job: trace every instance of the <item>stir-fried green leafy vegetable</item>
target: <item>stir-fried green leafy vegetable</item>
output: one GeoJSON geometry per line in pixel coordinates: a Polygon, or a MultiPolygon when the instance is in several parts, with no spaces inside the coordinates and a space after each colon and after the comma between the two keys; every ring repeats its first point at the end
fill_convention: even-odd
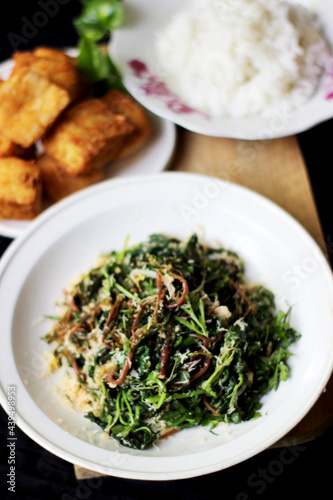
{"type": "Polygon", "coordinates": [[[220,422],[239,422],[259,417],[262,396],[272,389],[277,389],[280,381],[286,380],[290,372],[288,361],[290,355],[289,346],[300,337],[288,322],[288,313],[280,312],[276,315],[273,294],[261,286],[246,287],[243,264],[236,253],[222,248],[212,249],[199,242],[195,234],[186,243],[154,233],[145,243],[105,256],[103,263],[84,276],[78,284],[65,294],[65,310],[46,337],[45,341],[55,344],[54,354],[59,365],[67,363],[71,376],[75,377],[85,396],[90,395],[86,416],[125,446],[142,449],[178,430],[199,425],[214,427],[220,422]]]}
{"type": "Polygon", "coordinates": [[[122,25],[124,16],[123,5],[119,0],[80,0],[83,4],[82,11],[78,18],[74,19],[74,26],[79,36],[78,47],[78,66],[84,76],[95,83],[103,84],[106,89],[116,89],[125,91],[119,71],[109,54],[101,49],[99,42],[109,36],[112,31],[118,28],[122,25]]]}

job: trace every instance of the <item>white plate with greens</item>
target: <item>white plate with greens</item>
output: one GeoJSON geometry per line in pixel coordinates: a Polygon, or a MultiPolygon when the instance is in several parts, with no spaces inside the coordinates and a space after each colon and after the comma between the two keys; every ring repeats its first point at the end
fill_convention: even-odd
{"type": "Polygon", "coordinates": [[[0,311],[2,319],[2,344],[0,364],[1,402],[6,410],[8,387],[16,386],[16,424],[30,437],[49,451],[70,462],[101,473],[126,478],[149,480],[169,480],[193,477],[227,468],[251,457],[273,444],[291,430],[308,412],[324,389],[333,368],[333,280],[330,268],[321,250],[305,230],[287,213],[267,199],[245,188],[213,178],[192,174],[165,172],[155,175],[110,180],[68,197],[44,212],[6,251],[0,263],[0,311]],[[99,253],[122,249],[127,236],[131,246],[146,240],[151,233],[164,233],[184,240],[195,232],[210,245],[220,244],[237,252],[244,262],[246,276],[250,283],[260,283],[272,290],[276,298],[277,308],[285,310],[291,306],[290,324],[301,334],[301,339],[291,346],[290,377],[262,399],[261,417],[237,424],[221,424],[211,433],[208,426],[185,429],[152,447],[143,450],[131,449],[105,437],[100,428],[69,407],[60,403],[54,391],[56,380],[53,376],[44,377],[46,344],[40,339],[49,329],[51,320],[38,321],[42,316],[55,313],[55,304],[65,287],[78,275],[91,269],[99,253]]]}
{"type": "MultiPolygon", "coordinates": [[[[189,32],[197,30],[197,24],[192,26],[178,23],[182,28],[173,31],[173,39],[170,31],[170,40],[168,52],[163,52],[163,59],[157,49],[157,41],[172,19],[182,11],[190,11],[197,0],[169,0],[160,4],[157,9],[155,0],[127,0],[124,5],[125,10],[124,23],[114,34],[110,50],[123,76],[124,83],[132,94],[146,107],[158,115],[173,121],[185,128],[204,135],[251,140],[264,140],[296,134],[333,117],[333,99],[332,58],[328,56],[325,68],[314,92],[299,104],[294,98],[290,104],[267,99],[267,106],[272,106],[268,113],[264,105],[255,110],[256,101],[260,102],[260,96],[269,93],[276,80],[272,78],[271,86],[245,87],[249,77],[243,75],[243,70],[237,65],[230,70],[226,68],[214,73],[207,83],[199,82],[203,74],[209,74],[214,63],[209,60],[210,53],[218,53],[222,61],[224,44],[208,40],[209,51],[199,57],[200,51],[186,45],[186,51],[181,52],[182,43],[187,43],[189,32]],[[237,74],[240,81],[245,83],[234,100],[237,85],[229,84],[227,104],[234,102],[233,109],[226,114],[216,112],[218,99],[212,97],[218,96],[218,85],[221,80],[229,78],[230,74],[237,74]],[[174,55],[179,58],[178,70],[170,70],[170,59],[173,54],[171,40],[174,44],[174,55]],[[244,97],[251,93],[252,104],[245,103],[244,97]],[[192,57],[194,61],[187,73],[188,62],[192,57]],[[201,71],[200,76],[193,70],[198,66],[201,71]],[[214,80],[215,86],[207,85],[214,80]],[[181,78],[178,83],[176,79],[178,74],[181,78]],[[196,96],[192,89],[197,87],[196,96]],[[249,111],[253,103],[253,111],[249,111]]],[[[303,7],[317,16],[328,47],[327,54],[333,49],[333,13],[330,0],[292,0],[288,3],[303,7]]],[[[230,1],[218,0],[211,2],[216,10],[216,17],[230,16],[234,10],[242,7],[240,1],[230,1]]],[[[256,58],[256,51],[254,47],[238,49],[236,38],[234,51],[240,59],[249,60],[247,68],[255,67],[257,60],[262,60],[261,55],[256,58]]],[[[276,74],[277,57],[268,57],[267,65],[274,61],[268,76],[276,74]]],[[[262,43],[263,48],[269,41],[269,37],[277,34],[274,26],[262,43]]],[[[261,40],[261,33],[247,33],[251,43],[255,39],[261,40]]],[[[205,43],[205,38],[200,31],[201,40],[195,40],[198,48],[205,43]]],[[[280,64],[282,68],[288,65],[290,72],[294,63],[286,61],[280,64]]],[[[287,45],[285,56],[291,54],[293,42],[287,45]]],[[[301,44],[297,49],[299,58],[302,50],[301,44]]],[[[241,21],[247,18],[247,13],[243,12],[241,21]]],[[[257,75],[265,64],[255,70],[257,75]]],[[[218,66],[217,56],[214,67],[218,66]]],[[[263,26],[264,22],[260,20],[259,25],[263,26]]],[[[237,57],[233,57],[232,61],[237,61],[237,57]]],[[[293,81],[300,81],[300,76],[293,81]]],[[[319,56],[314,57],[318,62],[319,56]]]]}

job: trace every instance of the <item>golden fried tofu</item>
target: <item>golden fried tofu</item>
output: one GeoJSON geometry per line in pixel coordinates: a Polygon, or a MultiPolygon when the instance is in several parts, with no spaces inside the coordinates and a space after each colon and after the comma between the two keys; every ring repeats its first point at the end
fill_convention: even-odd
{"type": "Polygon", "coordinates": [[[6,137],[5,135],[0,132],[0,157],[8,157],[10,156],[23,158],[28,159],[34,159],[36,152],[35,144],[28,148],[24,148],[6,137]]]}
{"type": "Polygon", "coordinates": [[[71,101],[76,100],[81,90],[81,77],[76,65],[70,57],[59,51],[54,50],[52,51],[45,51],[45,56],[40,56],[38,51],[34,53],[30,52],[18,52],[13,55],[13,57],[15,64],[11,74],[14,75],[23,68],[28,68],[46,78],[51,82],[66,90],[70,97],[71,101]]]}
{"type": "MultiPolygon", "coordinates": [[[[35,148],[34,147],[26,149],[21,147],[3,134],[2,134],[0,130],[0,158],[4,157],[13,156],[32,158],[34,157],[34,152],[35,148]]],[[[0,87],[4,81],[0,78],[0,87]]]]}
{"type": "Polygon", "coordinates": [[[46,78],[27,68],[22,68],[0,85],[0,129],[8,138],[26,148],[28,148],[44,135],[47,130],[54,122],[71,101],[67,91],[52,83],[46,78]]]}
{"type": "Polygon", "coordinates": [[[34,48],[33,53],[36,57],[40,57],[52,60],[55,60],[65,62],[69,60],[74,64],[75,64],[75,59],[71,57],[66,54],[62,50],[51,47],[41,46],[34,48]]]}
{"type": "Polygon", "coordinates": [[[13,151],[14,153],[15,146],[16,146],[14,142],[9,139],[1,133],[0,134],[0,157],[14,156],[13,151]]]}
{"type": "Polygon", "coordinates": [[[77,65],[77,58],[69,56],[62,51],[61,50],[48,47],[38,47],[33,50],[33,54],[38,57],[41,57],[55,61],[71,63],[78,77],[76,88],[72,96],[74,101],[76,102],[83,99],[88,97],[91,93],[92,89],[92,83],[83,76],[79,69],[77,65]]]}
{"type": "Polygon", "coordinates": [[[42,206],[42,191],[39,167],[35,163],[17,158],[11,157],[9,158],[0,158],[0,217],[4,219],[29,220],[34,218],[40,213],[42,206]]]}
{"type": "Polygon", "coordinates": [[[103,170],[93,170],[91,173],[74,176],[66,175],[62,166],[52,157],[46,154],[42,154],[37,161],[37,165],[40,167],[42,180],[43,190],[46,195],[53,201],[57,201],[73,193],[100,181],[104,178],[103,170]]]}
{"type": "Polygon", "coordinates": [[[134,128],[133,132],[128,136],[117,158],[124,158],[133,154],[142,148],[146,144],[152,133],[152,128],[145,110],[130,96],[116,90],[111,90],[103,97],[103,101],[108,105],[112,112],[125,116],[127,120],[134,128]]]}
{"type": "Polygon", "coordinates": [[[123,145],[125,139],[133,130],[133,126],[129,124],[124,116],[114,114],[101,99],[91,99],[75,105],[65,111],[55,125],[48,133],[43,140],[43,145],[47,154],[56,159],[62,166],[67,175],[79,175],[96,170],[100,170],[117,156],[123,145]]]}

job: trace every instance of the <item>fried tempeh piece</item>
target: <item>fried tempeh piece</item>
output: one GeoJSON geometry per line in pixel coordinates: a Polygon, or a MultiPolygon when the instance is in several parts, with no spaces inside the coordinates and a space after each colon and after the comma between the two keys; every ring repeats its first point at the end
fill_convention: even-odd
{"type": "Polygon", "coordinates": [[[133,130],[133,126],[129,124],[124,116],[114,114],[101,99],[91,99],[75,105],[65,111],[43,140],[43,145],[47,153],[58,161],[63,168],[67,175],[79,175],[96,170],[100,170],[117,156],[123,145],[125,139],[133,130]]]}
{"type": "Polygon", "coordinates": [[[127,137],[121,150],[117,158],[124,158],[133,154],[142,148],[146,144],[152,133],[152,127],[145,111],[132,97],[117,90],[111,90],[101,99],[108,105],[112,112],[125,116],[127,120],[134,128],[133,132],[127,137]]]}
{"type": "Polygon", "coordinates": [[[42,204],[42,191],[39,167],[34,162],[30,162],[17,158],[9,157],[11,158],[0,158],[0,217],[4,219],[29,220],[34,218],[41,212],[42,204]]]}
{"type": "Polygon", "coordinates": [[[0,85],[0,129],[8,138],[26,148],[28,148],[44,135],[47,130],[70,102],[70,98],[67,91],[60,87],[51,83],[48,79],[34,72],[27,68],[22,68],[0,85]]]}
{"type": "Polygon", "coordinates": [[[53,158],[46,154],[42,154],[37,160],[37,164],[40,168],[44,193],[53,201],[57,201],[75,192],[100,181],[104,178],[103,170],[95,170],[90,173],[74,176],[70,176],[65,173],[63,167],[53,158]]]}
{"type": "Polygon", "coordinates": [[[13,55],[15,64],[11,75],[15,75],[17,71],[23,68],[28,68],[42,76],[48,79],[53,83],[66,90],[70,97],[71,101],[75,101],[79,98],[83,97],[87,92],[87,85],[80,73],[77,67],[76,60],[59,50],[44,48],[39,48],[32,52],[18,52],[13,55]]]}

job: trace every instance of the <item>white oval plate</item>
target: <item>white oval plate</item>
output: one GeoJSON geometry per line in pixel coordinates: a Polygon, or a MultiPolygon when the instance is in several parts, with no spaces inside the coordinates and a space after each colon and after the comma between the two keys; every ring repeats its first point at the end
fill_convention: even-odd
{"type": "MultiPolygon", "coordinates": [[[[153,134],[147,145],[135,154],[125,159],[116,161],[105,168],[105,175],[106,179],[118,177],[125,177],[131,175],[141,175],[158,173],[168,167],[170,161],[173,155],[176,142],[176,128],[173,122],[163,119],[156,115],[148,111],[153,130],[153,134]]],[[[15,238],[27,230],[32,221],[21,221],[0,219],[0,234],[8,237],[15,238]]],[[[14,62],[10,59],[0,64],[0,79],[7,80],[9,77],[13,67],[14,62]]],[[[65,51],[71,56],[75,56],[77,52],[76,49],[69,49],[65,51]]]]}
{"type": "Polygon", "coordinates": [[[3,408],[7,407],[7,390],[10,385],[16,388],[16,420],[21,429],[39,444],[67,461],[101,473],[127,478],[150,480],[166,480],[192,477],[220,470],[238,463],[260,452],[281,438],[301,420],[318,398],[330,376],[333,364],[333,282],[331,270],[318,246],[297,222],[272,202],[245,188],[212,178],[193,174],[164,172],[155,175],[111,180],[83,190],[54,205],[33,222],[25,234],[13,242],[0,261],[0,307],[1,329],[0,376],[1,387],[0,398],[3,408]],[[130,235],[130,244],[141,242],[155,231],[185,239],[195,231],[210,244],[220,243],[237,251],[244,260],[249,281],[262,283],[275,292],[278,307],[285,309],[292,305],[291,323],[303,336],[292,348],[294,356],[290,358],[291,377],[263,399],[262,417],[246,423],[217,427],[212,435],[207,427],[181,431],[158,446],[145,451],[131,450],[105,438],[98,427],[60,402],[53,391],[55,382],[54,377],[43,378],[45,366],[44,351],[46,347],[40,338],[49,330],[49,321],[35,322],[44,314],[54,314],[56,301],[61,295],[64,286],[80,273],[89,270],[101,252],[122,248],[126,237],[130,235]]]}
{"type": "MultiPolygon", "coordinates": [[[[220,118],[210,117],[184,104],[174,92],[170,92],[156,70],[158,63],[154,51],[154,38],[157,31],[166,24],[168,20],[180,10],[191,6],[195,0],[171,0],[160,2],[157,9],[155,0],[125,0],[125,25],[115,32],[110,50],[123,75],[124,83],[137,100],[153,112],[180,125],[189,130],[206,135],[241,139],[254,140],[270,139],[299,133],[325,120],[333,117],[333,67],[328,69],[327,73],[321,80],[320,86],[315,94],[305,105],[294,111],[277,108],[270,117],[260,117],[236,118],[224,117],[220,118]]],[[[333,12],[331,0],[294,0],[289,3],[299,3],[309,8],[313,7],[317,12],[329,43],[333,48],[333,12]]],[[[226,2],[226,8],[232,9],[233,2],[226,2]]],[[[177,50],[177,40],[175,40],[175,50],[177,50]]]]}

